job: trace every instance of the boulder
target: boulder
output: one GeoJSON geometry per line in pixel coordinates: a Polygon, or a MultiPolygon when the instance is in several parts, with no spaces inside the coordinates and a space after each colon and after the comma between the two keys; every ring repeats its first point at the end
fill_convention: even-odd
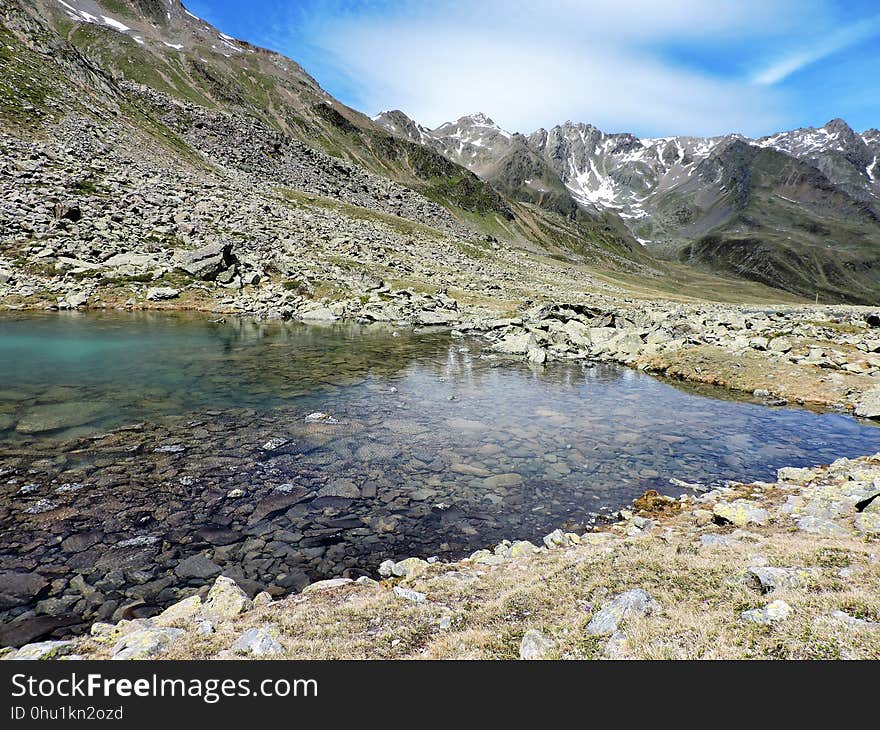
{"type": "Polygon", "coordinates": [[[205,600],[202,612],[205,616],[220,620],[233,618],[251,609],[253,604],[245,592],[231,579],[221,575],[216,579],[205,600]]]}
{"type": "Polygon", "coordinates": [[[16,429],[19,433],[34,434],[70,428],[91,423],[107,410],[103,403],[70,401],[68,402],[47,404],[34,406],[27,410],[17,423],[16,429]]]}
{"type": "Polygon", "coordinates": [[[301,592],[303,594],[328,590],[351,584],[355,581],[351,579],[347,578],[337,578],[333,579],[322,580],[312,583],[304,588],[301,592]]]}
{"type": "Polygon", "coordinates": [[[162,626],[167,626],[179,622],[184,622],[192,619],[202,610],[202,603],[201,599],[198,595],[194,595],[170,606],[163,611],[154,619],[156,624],[162,626]]]}
{"type": "Polygon", "coordinates": [[[534,349],[537,345],[534,335],[528,332],[521,332],[519,333],[506,335],[502,340],[495,344],[494,349],[499,352],[512,355],[526,355],[529,351],[534,349]]]}
{"type": "Polygon", "coordinates": [[[769,519],[769,515],[766,509],[758,507],[756,503],[746,500],[739,499],[732,502],[717,502],[713,508],[713,513],[717,519],[723,522],[729,522],[739,527],[745,527],[750,524],[765,525],[769,519]]]}
{"type": "Polygon", "coordinates": [[[411,589],[400,586],[394,586],[393,590],[394,594],[403,599],[417,603],[422,603],[426,602],[426,594],[411,589]]]}
{"type": "Polygon", "coordinates": [[[807,587],[814,579],[814,571],[801,568],[792,568],[760,566],[750,568],[746,574],[746,581],[749,586],[763,593],[768,593],[781,589],[801,589],[807,587]]]}
{"type": "Polygon", "coordinates": [[[67,640],[61,640],[57,641],[47,641],[36,643],[28,644],[22,647],[8,657],[10,660],[47,660],[70,654],[74,646],[74,642],[67,640]]]}
{"type": "Polygon", "coordinates": [[[175,642],[183,637],[185,633],[183,629],[163,627],[151,627],[135,631],[126,635],[118,642],[114,646],[111,651],[111,660],[139,660],[152,659],[162,654],[175,642]]]}
{"type": "Polygon", "coordinates": [[[50,585],[49,580],[37,573],[5,571],[0,573],[0,608],[10,608],[28,604],[39,596],[50,585]]]}
{"type": "Polygon", "coordinates": [[[421,574],[427,568],[428,563],[422,559],[411,557],[394,563],[391,569],[391,574],[395,576],[402,577],[421,574]]]}
{"type": "Polygon", "coordinates": [[[855,403],[854,411],[856,416],[872,419],[880,419],[880,388],[876,388],[863,393],[855,403]]]}
{"type": "Polygon", "coordinates": [[[175,573],[182,578],[194,578],[203,579],[212,577],[218,575],[221,571],[221,567],[203,555],[193,555],[179,562],[175,569],[175,573]]]}
{"type": "Polygon", "coordinates": [[[232,244],[227,242],[215,242],[194,250],[177,253],[176,267],[195,278],[210,281],[215,279],[234,264],[234,259],[232,253],[232,244]]]}
{"type": "Polygon", "coordinates": [[[162,301],[176,298],[181,294],[180,290],[170,287],[154,287],[147,290],[146,298],[150,301],[162,301]]]}

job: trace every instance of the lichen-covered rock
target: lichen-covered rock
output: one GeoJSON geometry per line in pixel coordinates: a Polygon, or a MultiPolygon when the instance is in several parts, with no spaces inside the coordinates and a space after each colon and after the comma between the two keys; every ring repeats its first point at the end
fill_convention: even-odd
{"type": "Polygon", "coordinates": [[[629,618],[649,615],[660,611],[660,606],[644,589],[634,589],[621,594],[603,606],[586,627],[586,632],[591,635],[598,635],[615,632],[622,621],[629,618]]]}
{"type": "Polygon", "coordinates": [[[799,485],[805,485],[815,478],[816,473],[815,470],[805,468],[785,467],[777,470],[777,479],[782,482],[787,482],[799,485]]]}
{"type": "Polygon", "coordinates": [[[749,586],[763,593],[769,593],[776,590],[793,589],[802,589],[808,587],[815,579],[815,571],[810,569],[761,566],[749,568],[746,575],[746,581],[749,586]]]}
{"type": "Polygon", "coordinates": [[[392,574],[399,577],[414,576],[418,575],[424,572],[428,565],[427,561],[415,557],[411,557],[394,563],[392,570],[392,574]]]}
{"type": "Polygon", "coordinates": [[[193,595],[167,608],[154,619],[155,623],[160,626],[168,626],[177,623],[188,621],[194,618],[202,609],[202,603],[201,598],[197,595],[193,595]]]}
{"type": "Polygon", "coordinates": [[[512,558],[518,558],[530,556],[539,548],[529,541],[516,541],[510,546],[508,554],[512,558]]]}
{"type": "Polygon", "coordinates": [[[278,639],[280,633],[276,624],[268,624],[261,627],[248,629],[239,637],[231,647],[231,651],[235,654],[257,657],[277,656],[285,653],[284,647],[278,639]]]}
{"type": "Polygon", "coordinates": [[[71,653],[75,645],[74,641],[64,640],[58,641],[46,641],[29,644],[23,646],[6,657],[8,660],[45,660],[52,659],[67,655],[71,653]]]}
{"type": "Polygon", "coordinates": [[[185,633],[183,629],[164,627],[152,627],[133,632],[123,637],[111,650],[111,660],[139,660],[152,659],[161,655],[176,641],[182,638],[185,633]]]}
{"type": "Polygon", "coordinates": [[[220,620],[234,618],[252,608],[252,602],[244,591],[230,578],[223,576],[218,576],[210,590],[203,605],[202,614],[220,620]]]}
{"type": "Polygon", "coordinates": [[[334,579],[330,579],[317,581],[305,587],[300,593],[304,594],[333,589],[351,584],[355,581],[349,578],[336,578],[334,579]]]}
{"type": "Polygon", "coordinates": [[[731,523],[739,527],[745,527],[750,524],[765,525],[770,517],[767,510],[760,507],[754,502],[747,500],[739,499],[732,502],[717,502],[713,508],[713,513],[716,517],[731,523]]]}
{"type": "Polygon", "coordinates": [[[842,526],[830,519],[807,515],[796,520],[796,524],[799,529],[808,533],[826,536],[843,536],[848,534],[848,531],[842,526]]]}
{"type": "Polygon", "coordinates": [[[763,608],[748,610],[741,612],[741,617],[745,621],[763,625],[770,625],[783,620],[791,614],[792,610],[790,606],[785,601],[779,600],[775,600],[763,608]]]}
{"type": "Polygon", "coordinates": [[[520,659],[525,660],[537,660],[546,659],[552,654],[556,647],[556,642],[539,631],[535,629],[529,629],[523,636],[520,644],[519,653],[520,659]]]}

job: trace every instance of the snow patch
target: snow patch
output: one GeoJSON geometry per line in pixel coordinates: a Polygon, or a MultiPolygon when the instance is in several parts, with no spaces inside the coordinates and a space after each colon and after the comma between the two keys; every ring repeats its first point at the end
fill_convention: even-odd
{"type": "Polygon", "coordinates": [[[132,29],[127,26],[113,18],[108,16],[101,16],[103,24],[116,30],[124,33],[129,31],[132,29]]]}

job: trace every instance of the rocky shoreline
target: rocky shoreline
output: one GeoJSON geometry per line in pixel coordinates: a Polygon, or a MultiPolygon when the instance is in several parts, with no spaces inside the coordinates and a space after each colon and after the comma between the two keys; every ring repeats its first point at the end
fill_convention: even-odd
{"type": "Polygon", "coordinates": [[[252,658],[502,656],[506,658],[654,658],[671,654],[680,659],[761,656],[771,646],[777,655],[804,658],[880,658],[880,604],[874,590],[880,567],[875,549],[880,532],[880,458],[879,454],[811,469],[781,468],[774,483],[739,484],[673,498],[649,492],[617,515],[617,522],[580,534],[555,530],[539,546],[526,541],[502,541],[492,550],[480,550],[455,564],[415,557],[383,563],[376,578],[336,578],[309,584],[297,595],[276,600],[267,592],[250,599],[230,578],[219,576],[205,596],[188,597],[155,617],[94,624],[88,637],[42,642],[4,651],[5,659],[43,659],[252,658]],[[683,616],[693,609],[725,616],[719,626],[705,624],[698,639],[688,636],[694,621],[706,622],[703,616],[683,616]],[[505,636],[493,637],[502,608],[511,624],[505,636]],[[654,572],[657,550],[678,562],[654,572]],[[619,564],[617,574],[594,575],[597,564],[619,564]],[[520,581],[521,599],[509,584],[502,591],[495,582],[520,581]],[[597,585],[578,585],[586,566],[597,585]],[[708,582],[693,580],[695,571],[705,571],[712,567],[708,582]],[[553,591],[560,575],[568,582],[567,590],[553,591]],[[711,636],[720,631],[724,645],[713,647],[711,636]],[[736,596],[727,604],[717,598],[718,591],[736,596]],[[524,607],[541,591],[533,612],[524,607]],[[365,613],[374,619],[369,626],[359,625],[365,613]],[[483,595],[486,605],[473,604],[474,595],[483,595]],[[636,560],[638,570],[619,565],[636,560]],[[555,625],[543,614],[556,614],[555,625]],[[672,590],[678,605],[668,603],[672,590]]]}

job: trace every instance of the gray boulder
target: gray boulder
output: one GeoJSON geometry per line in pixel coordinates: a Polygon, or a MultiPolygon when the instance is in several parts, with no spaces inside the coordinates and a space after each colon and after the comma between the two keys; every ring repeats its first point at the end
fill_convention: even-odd
{"type": "Polygon", "coordinates": [[[211,281],[215,279],[223,272],[230,268],[234,263],[231,243],[216,242],[191,251],[187,251],[177,254],[177,267],[195,278],[211,281]]]}

